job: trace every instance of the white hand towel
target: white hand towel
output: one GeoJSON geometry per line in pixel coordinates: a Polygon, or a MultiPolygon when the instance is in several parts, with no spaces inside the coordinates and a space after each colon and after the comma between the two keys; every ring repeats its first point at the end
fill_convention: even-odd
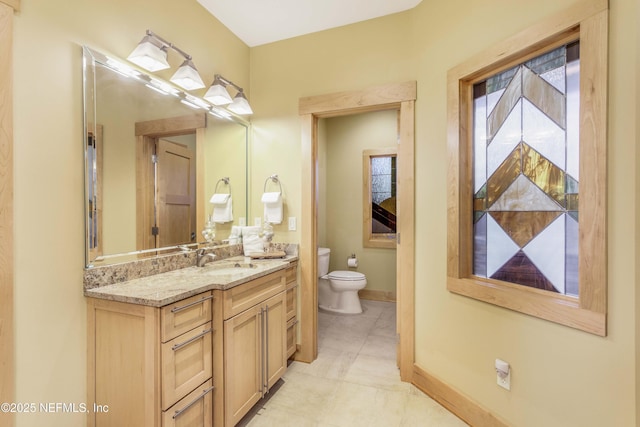
{"type": "Polygon", "coordinates": [[[210,201],[213,205],[213,221],[217,223],[224,223],[233,221],[232,203],[232,196],[229,194],[215,194],[211,197],[210,201]]]}
{"type": "Polygon", "coordinates": [[[231,227],[231,231],[228,241],[229,239],[229,244],[235,244],[240,243],[241,231],[241,227],[237,226],[233,226],[231,227]]]}
{"type": "Polygon", "coordinates": [[[274,224],[278,224],[282,223],[283,217],[283,200],[280,192],[269,192],[267,193],[263,193],[261,201],[264,203],[264,221],[274,224]]]}
{"type": "Polygon", "coordinates": [[[215,204],[226,204],[228,200],[231,196],[230,194],[213,194],[213,195],[210,200],[210,203],[215,204]]]}
{"type": "Polygon", "coordinates": [[[262,240],[259,235],[261,230],[261,226],[250,226],[246,227],[242,227],[243,247],[244,255],[248,256],[252,253],[264,252],[264,246],[262,240]]]}

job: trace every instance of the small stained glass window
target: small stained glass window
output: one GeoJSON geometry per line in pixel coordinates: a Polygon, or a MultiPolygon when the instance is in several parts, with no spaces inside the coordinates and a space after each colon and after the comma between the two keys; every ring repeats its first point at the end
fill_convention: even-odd
{"type": "Polygon", "coordinates": [[[473,233],[473,275],[493,279],[578,297],[578,289],[579,139],[579,86],[580,76],[579,41],[553,50],[493,76],[474,85],[473,174],[473,233]]]}
{"type": "Polygon", "coordinates": [[[396,206],[397,149],[393,147],[363,150],[363,177],[365,185],[363,187],[363,247],[388,248],[395,248],[397,227],[396,206]]]}

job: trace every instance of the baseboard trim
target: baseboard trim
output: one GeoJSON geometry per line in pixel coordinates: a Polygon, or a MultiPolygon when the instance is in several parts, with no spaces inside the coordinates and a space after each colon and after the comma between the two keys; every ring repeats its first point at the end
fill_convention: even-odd
{"type": "Polygon", "coordinates": [[[472,426],[485,427],[509,427],[506,423],[471,399],[424,370],[417,365],[414,364],[412,383],[422,391],[465,422],[472,426]]]}
{"type": "Polygon", "coordinates": [[[396,296],[395,292],[391,291],[373,290],[366,289],[358,290],[359,297],[362,299],[375,301],[392,302],[396,302],[396,296]]]}

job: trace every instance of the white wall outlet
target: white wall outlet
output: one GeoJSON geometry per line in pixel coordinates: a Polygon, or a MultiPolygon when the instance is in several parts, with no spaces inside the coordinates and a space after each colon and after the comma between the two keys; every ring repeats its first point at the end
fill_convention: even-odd
{"type": "Polygon", "coordinates": [[[262,218],[260,217],[255,217],[254,220],[254,226],[261,226],[262,222],[262,218]]]}
{"type": "Polygon", "coordinates": [[[297,224],[296,217],[288,217],[288,230],[291,231],[295,231],[297,227],[297,224]]]}
{"type": "Polygon", "coordinates": [[[244,217],[240,217],[239,220],[239,226],[243,227],[246,226],[246,218],[244,217]]]}
{"type": "Polygon", "coordinates": [[[500,359],[495,359],[495,367],[497,378],[497,385],[508,390],[510,390],[511,371],[509,363],[500,359]]]}

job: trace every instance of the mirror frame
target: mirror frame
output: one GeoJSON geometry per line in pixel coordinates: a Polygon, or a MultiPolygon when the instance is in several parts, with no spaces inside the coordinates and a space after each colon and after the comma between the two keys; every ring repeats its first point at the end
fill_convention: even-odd
{"type": "MultiPolygon", "coordinates": [[[[85,256],[85,268],[93,268],[97,259],[101,265],[107,265],[135,260],[144,255],[145,259],[152,259],[153,257],[188,248],[196,248],[207,242],[199,242],[142,250],[133,250],[128,252],[96,255],[96,251],[91,248],[89,242],[92,231],[92,221],[102,208],[101,200],[94,197],[101,183],[91,177],[96,168],[89,164],[92,160],[88,149],[94,136],[97,136],[100,127],[97,123],[96,92],[96,78],[95,65],[98,64],[122,74],[107,63],[109,59],[125,64],[140,74],[138,78],[149,83],[151,76],[144,71],[113,55],[108,55],[83,45],[83,142],[84,164],[85,256]]],[[[248,157],[250,128],[250,122],[242,117],[215,106],[199,98],[203,103],[209,106],[208,110],[193,113],[193,117],[199,116],[204,119],[205,126],[197,126],[192,129],[196,136],[196,236],[201,236],[199,231],[203,229],[206,210],[204,169],[205,163],[204,155],[205,131],[208,113],[219,119],[225,119],[245,127],[244,147],[245,151],[245,184],[244,188],[245,208],[244,217],[249,218],[249,161],[248,157]]],[[[153,75],[154,80],[162,82],[176,90],[178,99],[198,98],[186,93],[173,85],[153,75]]],[[[94,219],[94,233],[101,237],[100,224],[94,219]]],[[[139,223],[139,208],[136,206],[136,229],[139,223]]],[[[139,135],[132,135],[133,141],[138,141],[139,135]]],[[[136,236],[136,246],[140,241],[136,236]]],[[[141,148],[136,147],[136,153],[141,148]]]]}

